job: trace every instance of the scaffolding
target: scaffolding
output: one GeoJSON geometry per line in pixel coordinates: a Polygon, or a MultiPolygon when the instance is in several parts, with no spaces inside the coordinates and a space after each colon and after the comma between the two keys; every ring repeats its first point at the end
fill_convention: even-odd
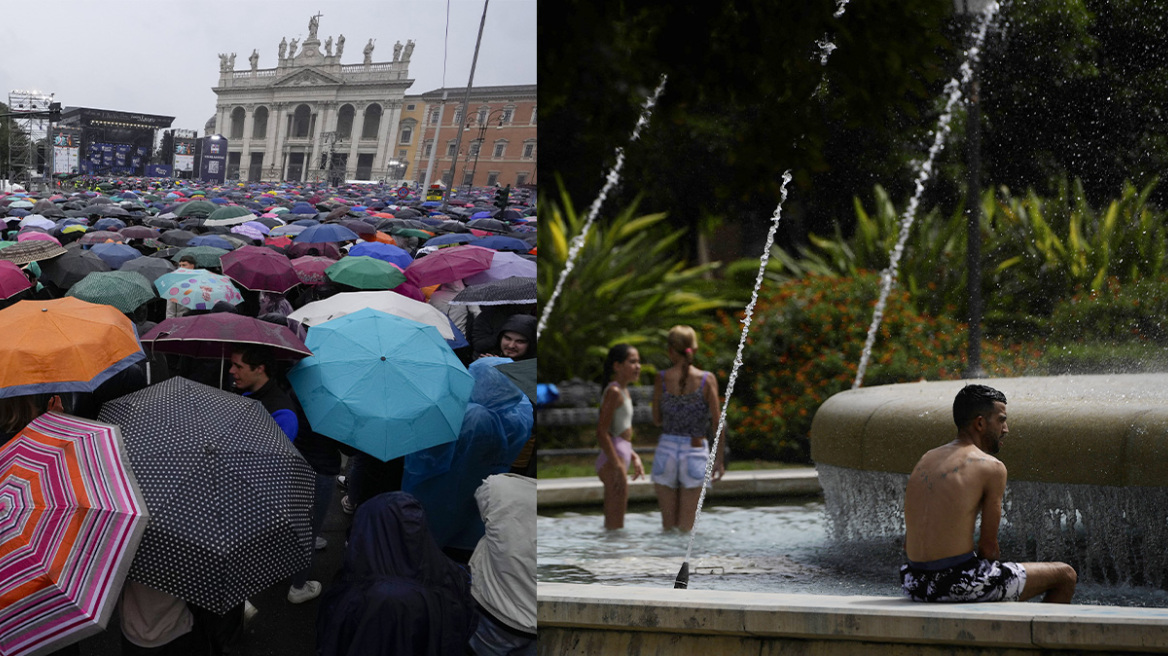
{"type": "Polygon", "coordinates": [[[8,156],[5,177],[14,182],[22,182],[29,190],[37,171],[37,154],[38,144],[43,144],[48,158],[50,147],[47,142],[50,121],[47,115],[55,94],[45,94],[39,91],[13,90],[8,93],[8,106],[12,122],[8,131],[8,156]],[[28,116],[21,115],[28,112],[28,116]]]}

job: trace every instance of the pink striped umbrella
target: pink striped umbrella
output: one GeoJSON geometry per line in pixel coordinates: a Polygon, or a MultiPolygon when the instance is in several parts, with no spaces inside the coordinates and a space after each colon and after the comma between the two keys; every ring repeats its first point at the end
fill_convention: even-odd
{"type": "Polygon", "coordinates": [[[146,504],[127,459],[119,427],[56,413],[47,413],[35,420],[0,449],[0,561],[0,653],[10,656],[49,652],[104,630],[147,524],[146,504]]]}

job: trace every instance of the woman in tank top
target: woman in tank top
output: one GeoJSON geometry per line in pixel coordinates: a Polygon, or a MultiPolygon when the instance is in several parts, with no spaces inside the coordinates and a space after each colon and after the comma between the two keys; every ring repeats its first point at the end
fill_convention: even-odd
{"type": "MultiPolygon", "coordinates": [[[[651,474],[661,511],[663,529],[675,528],[688,532],[693,527],[709,454],[708,438],[712,438],[720,417],[718,381],[714,375],[692,366],[697,343],[695,331],[690,326],[675,326],[668,332],[666,352],[673,365],[659,374],[655,385],[653,407],[653,422],[663,428],[655,454],[651,474]]],[[[720,440],[711,478],[712,482],[720,480],[724,472],[724,440],[720,440]]]]}
{"type": "Polygon", "coordinates": [[[600,452],[596,465],[596,471],[604,485],[605,528],[610,530],[623,528],[628,498],[628,484],[627,473],[631,462],[634,468],[634,481],[644,475],[643,464],[631,445],[633,406],[627,386],[640,377],[641,366],[637,349],[627,344],[617,344],[610,349],[605,359],[603,380],[608,383],[603,391],[597,430],[600,452]]]}

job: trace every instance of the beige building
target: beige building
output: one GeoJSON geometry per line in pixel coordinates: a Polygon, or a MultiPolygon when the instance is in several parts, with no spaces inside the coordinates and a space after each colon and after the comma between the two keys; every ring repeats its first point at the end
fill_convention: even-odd
{"type": "MultiPolygon", "coordinates": [[[[245,69],[236,68],[235,54],[220,54],[220,78],[213,90],[217,94],[216,114],[206,125],[208,133],[219,133],[228,138],[228,177],[252,181],[267,180],[323,181],[331,179],[375,180],[407,177],[409,149],[399,142],[406,138],[416,139],[406,131],[404,92],[414,83],[407,72],[415,42],[395,43],[390,61],[374,61],[373,38],[364,45],[352,44],[349,49],[361,48],[361,52],[347,55],[350,60],[361,58],[360,63],[341,63],[345,55],[345,35],[329,36],[323,44],[317,35],[318,15],[309,21],[309,36],[300,44],[296,39],[280,41],[275,68],[258,68],[259,52],[254,50],[245,69]]],[[[420,100],[407,116],[416,123],[420,100]]]]}
{"type": "Polygon", "coordinates": [[[441,180],[456,186],[524,185],[536,183],[537,142],[537,85],[475,87],[471,89],[466,120],[461,116],[461,106],[466,93],[466,87],[431,90],[422,94],[424,125],[411,133],[419,143],[412,156],[408,179],[424,182],[432,150],[435,154],[431,181],[441,180]],[[461,144],[458,139],[460,129],[462,133],[461,144]]]}

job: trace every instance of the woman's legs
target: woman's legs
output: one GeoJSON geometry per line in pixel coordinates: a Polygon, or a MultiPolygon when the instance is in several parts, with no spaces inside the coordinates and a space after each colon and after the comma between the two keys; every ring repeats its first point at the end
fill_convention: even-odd
{"type": "Polygon", "coordinates": [[[681,490],[660,484],[654,485],[661,512],[662,526],[664,530],[669,530],[678,526],[678,516],[681,490]]]}
{"type": "Polygon", "coordinates": [[[681,488],[677,490],[679,500],[678,505],[677,526],[683,531],[687,532],[692,530],[696,519],[697,509],[702,487],[696,488],[681,488]]]}
{"type": "Polygon", "coordinates": [[[629,492],[627,476],[622,472],[613,476],[611,468],[605,468],[598,474],[604,485],[604,503],[605,525],[606,530],[623,529],[629,492]]]}

